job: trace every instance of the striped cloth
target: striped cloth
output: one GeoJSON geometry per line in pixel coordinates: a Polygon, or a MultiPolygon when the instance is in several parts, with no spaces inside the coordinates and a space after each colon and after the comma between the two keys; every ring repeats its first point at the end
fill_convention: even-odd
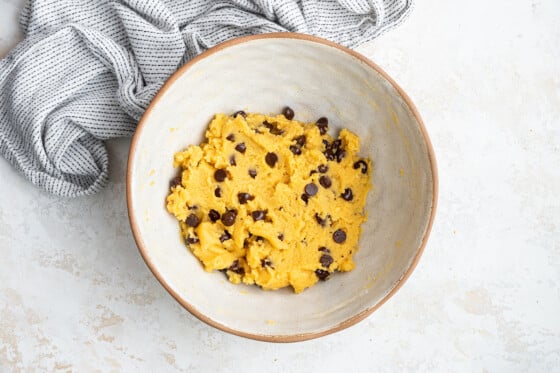
{"type": "Polygon", "coordinates": [[[287,31],[311,34],[335,41],[349,47],[355,47],[374,38],[403,20],[410,10],[412,0],[93,0],[30,0],[23,11],[20,22],[26,37],[8,56],[0,61],[0,153],[31,182],[56,195],[71,197],[95,193],[107,184],[109,161],[103,140],[133,135],[138,120],[165,80],[184,63],[205,50],[228,39],[252,34],[287,31]]]}

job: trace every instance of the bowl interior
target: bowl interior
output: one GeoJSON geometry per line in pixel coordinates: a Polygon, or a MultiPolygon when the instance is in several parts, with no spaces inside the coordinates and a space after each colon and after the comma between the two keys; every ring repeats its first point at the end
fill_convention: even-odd
{"type": "Polygon", "coordinates": [[[128,181],[129,212],[136,240],[148,265],[168,290],[193,313],[216,326],[242,335],[263,339],[303,339],[339,329],[363,317],[384,299],[399,283],[411,267],[420,251],[430,223],[435,202],[433,159],[419,120],[396,88],[378,71],[363,60],[338,47],[312,39],[269,35],[268,37],[254,38],[215,49],[181,69],[162,90],[144,116],[131,148],[128,181]],[[370,219],[364,224],[359,251],[355,256],[356,268],[351,272],[337,275],[296,296],[290,290],[264,291],[256,287],[229,284],[222,273],[207,273],[181,240],[177,221],[164,208],[170,180],[178,171],[172,167],[173,153],[202,141],[206,127],[216,112],[230,113],[242,109],[253,112],[278,113],[285,104],[293,108],[298,120],[311,121],[327,115],[333,133],[346,127],[360,136],[362,145],[361,155],[372,158],[375,166],[372,178],[373,188],[368,198],[367,209],[370,219]]]}

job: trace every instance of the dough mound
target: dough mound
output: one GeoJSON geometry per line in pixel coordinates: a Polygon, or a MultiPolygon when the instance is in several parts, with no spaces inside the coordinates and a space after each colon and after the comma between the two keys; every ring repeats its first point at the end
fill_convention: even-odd
{"type": "Polygon", "coordinates": [[[238,112],[233,115],[217,114],[205,134],[206,140],[198,146],[194,145],[174,155],[174,167],[180,167],[182,173],[172,182],[171,191],[167,198],[167,210],[179,220],[182,235],[191,251],[202,263],[206,271],[222,270],[232,283],[255,284],[268,290],[291,286],[297,294],[321,280],[326,280],[334,271],[351,271],[355,266],[352,256],[357,251],[361,225],[366,219],[364,208],[370,187],[371,161],[357,156],[359,149],[359,137],[344,128],[335,140],[327,133],[328,120],[322,117],[314,123],[303,123],[293,119],[293,111],[287,107],[282,114],[274,116],[252,113],[238,112]]]}

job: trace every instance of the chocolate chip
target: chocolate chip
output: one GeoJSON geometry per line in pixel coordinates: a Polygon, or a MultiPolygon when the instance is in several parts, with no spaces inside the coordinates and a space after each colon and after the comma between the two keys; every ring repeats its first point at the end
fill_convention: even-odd
{"type": "Polygon", "coordinates": [[[187,243],[190,244],[195,244],[199,242],[199,241],[198,237],[194,236],[188,236],[186,240],[187,243]]]}
{"type": "Polygon", "coordinates": [[[239,115],[240,115],[244,118],[248,117],[247,116],[247,114],[242,110],[235,112],[233,115],[234,118],[238,116],[239,115]]]}
{"type": "Polygon", "coordinates": [[[286,106],[283,110],[282,113],[285,117],[286,119],[291,120],[294,118],[295,114],[293,110],[291,108],[286,106]]]}
{"type": "Polygon", "coordinates": [[[320,258],[319,260],[322,266],[326,268],[328,268],[333,262],[334,261],[331,255],[327,254],[323,254],[320,258]]]}
{"type": "Polygon", "coordinates": [[[225,138],[229,141],[233,142],[235,141],[235,137],[233,133],[231,133],[225,138]]]}
{"type": "Polygon", "coordinates": [[[192,213],[186,218],[186,224],[191,227],[196,227],[200,224],[200,220],[196,214],[192,213]]]}
{"type": "Polygon", "coordinates": [[[351,189],[347,187],[341,195],[342,198],[347,201],[352,201],[353,197],[353,193],[351,189]]]}
{"type": "Polygon", "coordinates": [[[323,219],[318,213],[315,214],[315,218],[317,222],[317,223],[323,227],[326,225],[328,217],[328,215],[327,214],[327,218],[323,219]]]}
{"type": "Polygon", "coordinates": [[[333,240],[337,243],[343,243],[346,239],[346,234],[343,230],[339,229],[337,229],[333,234],[333,240]]]}
{"type": "Polygon", "coordinates": [[[256,236],[255,240],[258,242],[262,242],[264,241],[263,237],[259,236],[256,236]]]}
{"type": "Polygon", "coordinates": [[[353,168],[356,169],[360,168],[361,166],[361,172],[362,174],[366,174],[368,170],[368,166],[366,162],[363,160],[358,160],[358,161],[354,163],[353,168]]]}
{"type": "Polygon", "coordinates": [[[336,159],[339,164],[346,155],[346,151],[341,149],[339,149],[336,153],[336,159]]]}
{"type": "Polygon", "coordinates": [[[266,259],[261,259],[261,266],[264,267],[272,267],[272,261],[268,258],[264,258],[266,259]]]}
{"type": "Polygon", "coordinates": [[[234,260],[228,269],[228,270],[241,275],[245,273],[244,268],[239,264],[239,260],[234,260]]]}
{"type": "Polygon", "coordinates": [[[246,150],[246,146],[244,142],[240,143],[235,146],[235,150],[243,154],[243,152],[244,154],[246,150]]]}
{"type": "Polygon", "coordinates": [[[209,218],[212,222],[215,222],[219,220],[220,219],[220,215],[218,211],[213,209],[211,209],[208,214],[209,218]]]}
{"type": "Polygon", "coordinates": [[[289,149],[290,149],[291,152],[295,155],[300,155],[302,153],[301,148],[295,145],[290,145],[289,149]]]}
{"type": "Polygon", "coordinates": [[[306,195],[307,194],[309,196],[313,196],[317,194],[318,190],[318,189],[317,185],[313,183],[310,183],[306,185],[304,189],[306,195]]]}
{"type": "Polygon", "coordinates": [[[318,251],[326,253],[330,253],[330,250],[326,247],[322,246],[324,247],[320,247],[318,250],[318,251]]]}
{"type": "Polygon", "coordinates": [[[322,175],[319,179],[319,184],[325,188],[330,188],[332,184],[331,178],[325,175],[322,175]]]}
{"type": "Polygon", "coordinates": [[[327,149],[324,153],[325,156],[327,160],[332,161],[334,161],[336,156],[336,153],[331,150],[332,149],[327,149]]]}
{"type": "Polygon", "coordinates": [[[304,135],[300,135],[302,136],[299,136],[294,139],[299,147],[303,147],[305,145],[306,141],[306,136],[304,135]]]}
{"type": "Polygon", "coordinates": [[[262,210],[256,210],[251,213],[252,217],[254,220],[255,221],[264,220],[266,216],[266,212],[262,210]]]}
{"type": "Polygon", "coordinates": [[[249,169],[248,172],[248,173],[250,176],[250,177],[254,179],[257,175],[257,171],[253,169],[249,169]]]}
{"type": "Polygon", "coordinates": [[[336,140],[329,144],[329,143],[324,141],[325,146],[325,150],[323,153],[328,160],[332,161],[336,159],[339,163],[346,154],[346,152],[341,148],[342,144],[342,140],[338,139],[336,140]]]}
{"type": "Polygon", "coordinates": [[[182,180],[181,176],[175,176],[170,182],[170,188],[177,187],[175,186],[181,185],[182,181],[182,180]]]}
{"type": "Polygon", "coordinates": [[[244,204],[248,201],[254,200],[254,198],[256,198],[248,193],[242,192],[237,194],[238,200],[240,204],[244,204]]]}
{"type": "Polygon", "coordinates": [[[224,230],[224,231],[221,235],[219,239],[221,243],[222,243],[232,238],[231,234],[226,230],[224,230]]]}
{"type": "Polygon", "coordinates": [[[321,173],[325,173],[327,172],[329,168],[328,169],[328,165],[322,164],[318,166],[318,171],[321,173]]]}
{"type": "Polygon", "coordinates": [[[271,134],[276,135],[282,135],[284,132],[285,131],[279,128],[278,128],[276,124],[272,124],[266,121],[264,121],[263,124],[269,131],[271,134]]]}
{"type": "Polygon", "coordinates": [[[275,165],[278,161],[278,157],[275,153],[271,152],[270,152],[266,154],[265,159],[266,163],[271,167],[274,167],[275,165]]]}
{"type": "Polygon", "coordinates": [[[222,215],[221,219],[222,223],[226,226],[230,226],[234,224],[237,216],[237,212],[234,210],[229,210],[222,215]]]}
{"type": "Polygon", "coordinates": [[[328,130],[328,119],[325,117],[320,117],[316,122],[316,124],[319,130],[321,135],[325,135],[328,130]]]}
{"type": "Polygon", "coordinates": [[[236,163],[235,156],[233,155],[231,155],[229,160],[230,164],[230,165],[234,166],[238,165],[236,163]]]}
{"type": "Polygon", "coordinates": [[[227,172],[223,169],[217,169],[214,174],[215,181],[222,182],[226,179],[227,175],[227,172]]]}
{"type": "Polygon", "coordinates": [[[215,197],[220,198],[222,196],[222,192],[220,187],[219,186],[217,187],[216,188],[214,192],[215,197]]]}
{"type": "Polygon", "coordinates": [[[307,204],[309,199],[309,196],[308,195],[304,193],[304,194],[301,195],[301,199],[307,204]]]}
{"type": "Polygon", "coordinates": [[[281,241],[285,240],[284,239],[284,234],[280,233],[278,236],[278,239],[281,241]]]}
{"type": "Polygon", "coordinates": [[[330,273],[330,272],[320,269],[318,269],[314,271],[316,275],[319,279],[320,280],[324,281],[329,277],[330,273]]]}
{"type": "Polygon", "coordinates": [[[326,117],[322,117],[320,118],[315,122],[318,124],[328,124],[328,119],[326,117]]]}

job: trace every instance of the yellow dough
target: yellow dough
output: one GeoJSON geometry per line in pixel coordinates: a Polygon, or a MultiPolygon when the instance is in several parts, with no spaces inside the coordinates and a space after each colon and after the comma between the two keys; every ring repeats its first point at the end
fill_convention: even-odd
{"type": "Polygon", "coordinates": [[[327,120],[322,118],[315,123],[303,123],[296,120],[289,120],[282,114],[276,116],[239,112],[231,116],[217,113],[206,132],[206,141],[199,146],[193,145],[174,155],[174,167],[181,167],[181,176],[172,185],[167,200],[167,210],[180,221],[181,233],[192,252],[202,263],[206,271],[223,270],[232,283],[256,284],[265,289],[278,289],[289,285],[298,293],[324,279],[335,271],[351,271],[355,265],[351,257],[357,250],[361,227],[366,218],[364,211],[367,194],[370,188],[371,160],[357,157],[359,149],[359,137],[344,128],[336,141],[326,132],[327,120]]]}

